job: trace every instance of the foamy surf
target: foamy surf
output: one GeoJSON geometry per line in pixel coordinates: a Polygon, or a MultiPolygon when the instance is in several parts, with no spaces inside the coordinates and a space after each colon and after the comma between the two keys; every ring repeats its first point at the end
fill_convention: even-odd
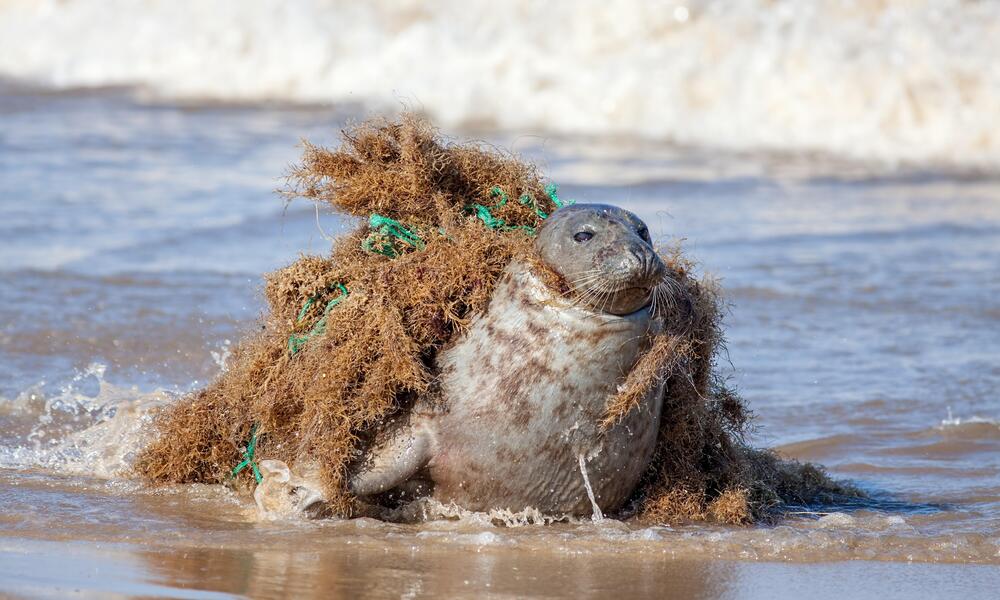
{"type": "Polygon", "coordinates": [[[41,468],[54,473],[103,478],[125,477],[134,455],[145,443],[148,426],[157,409],[174,400],[176,396],[164,390],[141,392],[137,389],[115,385],[104,380],[106,365],[94,363],[79,372],[55,394],[47,397],[36,390],[28,390],[12,400],[0,399],[9,422],[0,432],[0,468],[41,468]]]}
{"type": "Polygon", "coordinates": [[[138,86],[153,97],[167,100],[360,104],[367,108],[397,110],[402,102],[429,111],[442,126],[489,126],[508,130],[634,136],[723,149],[828,153],[853,158],[991,168],[1000,167],[1000,85],[1000,5],[956,0],[794,2],[790,0],[586,1],[557,3],[464,1],[452,0],[430,4],[384,0],[363,3],[289,0],[198,2],[194,0],[35,2],[16,0],[0,4],[0,76],[62,89],[98,86],[138,86]]]}

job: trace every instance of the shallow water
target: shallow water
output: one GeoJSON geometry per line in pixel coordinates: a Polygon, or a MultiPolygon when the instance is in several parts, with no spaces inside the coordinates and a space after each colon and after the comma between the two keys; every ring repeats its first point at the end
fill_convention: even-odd
{"type": "Polygon", "coordinates": [[[989,596],[1000,583],[1000,268],[1000,177],[762,155],[728,155],[618,139],[489,135],[540,162],[567,198],[618,203],[639,213],[661,239],[684,238],[686,250],[722,280],[729,301],[727,369],[758,415],[755,442],[818,463],[871,491],[874,501],[858,506],[809,507],[769,527],[645,527],[613,521],[498,528],[483,514],[407,526],[364,520],[320,523],[259,519],[252,500],[215,487],[191,486],[154,491],[113,475],[143,436],[144,412],[204,383],[219,370],[229,346],[261,311],[260,275],[306,252],[325,252],[343,220],[300,202],[286,206],[273,192],[301,137],[329,144],[348,113],[325,109],[206,107],[137,103],[123,92],[43,93],[8,87],[0,98],[0,329],[0,593],[51,596],[161,595],[178,597],[368,595],[372,597],[675,594],[697,597],[858,597],[919,596],[931,588],[966,597],[989,596]]]}

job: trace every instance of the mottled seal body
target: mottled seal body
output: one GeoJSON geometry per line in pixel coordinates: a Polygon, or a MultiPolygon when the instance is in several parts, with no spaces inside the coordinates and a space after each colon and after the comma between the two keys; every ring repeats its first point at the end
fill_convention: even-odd
{"type": "Polygon", "coordinates": [[[597,505],[604,511],[617,510],[632,493],[654,450],[663,390],[652,389],[643,402],[618,423],[604,431],[601,425],[607,402],[645,349],[655,326],[646,308],[628,315],[595,314],[553,294],[525,265],[514,263],[498,287],[486,314],[474,320],[467,334],[440,358],[444,411],[430,417],[427,427],[434,448],[426,469],[434,487],[433,497],[475,510],[535,508],[549,514],[592,514],[592,507],[581,468],[581,459],[597,505]]]}
{"type": "Polygon", "coordinates": [[[475,510],[534,508],[549,514],[587,515],[619,509],[633,492],[653,454],[660,417],[663,388],[654,386],[642,401],[613,426],[601,427],[607,404],[662,326],[648,308],[653,289],[662,281],[666,269],[652,247],[646,227],[635,215],[618,208],[600,205],[581,205],[557,210],[540,230],[536,243],[539,257],[571,286],[570,295],[552,291],[526,263],[512,262],[496,288],[487,311],[473,320],[467,332],[437,357],[441,395],[440,402],[419,401],[405,420],[383,433],[353,468],[348,488],[359,497],[372,496],[417,483],[439,500],[475,510]]]}

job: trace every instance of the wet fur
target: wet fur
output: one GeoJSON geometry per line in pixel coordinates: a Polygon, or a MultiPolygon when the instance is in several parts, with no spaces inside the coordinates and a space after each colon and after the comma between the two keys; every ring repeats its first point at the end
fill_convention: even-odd
{"type": "Polygon", "coordinates": [[[525,265],[515,262],[500,283],[486,314],[474,320],[466,336],[439,357],[444,408],[418,407],[418,428],[425,427],[431,437],[432,457],[426,466],[426,474],[434,483],[434,498],[475,510],[536,508],[548,514],[589,515],[592,510],[578,462],[584,454],[589,479],[601,511],[616,511],[630,497],[651,458],[656,441],[663,392],[662,385],[650,390],[638,407],[610,429],[601,428],[607,401],[648,346],[657,329],[646,308],[627,316],[606,315],[574,306],[569,301],[552,293],[525,265]]]}

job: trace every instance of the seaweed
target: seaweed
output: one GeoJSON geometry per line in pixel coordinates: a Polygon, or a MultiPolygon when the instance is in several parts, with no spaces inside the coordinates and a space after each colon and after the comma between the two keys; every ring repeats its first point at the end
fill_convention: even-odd
{"type": "MultiPolygon", "coordinates": [[[[534,166],[492,145],[448,142],[428,123],[410,114],[395,120],[375,119],[343,130],[341,147],[332,150],[306,143],[302,162],[291,170],[285,192],[366,220],[334,243],[330,256],[305,256],[266,277],[265,292],[268,310],[256,331],[237,344],[226,370],[207,387],[185,396],[156,416],[152,441],[140,452],[133,469],[153,483],[227,483],[254,435],[256,460],[276,459],[320,473],[331,513],[343,516],[358,514],[361,506],[344,485],[351,462],[392,418],[410,409],[417,398],[434,393],[435,356],[466,329],[472,317],[483,311],[506,266],[518,259],[546,272],[533,250],[532,233],[560,203],[534,166]]],[[[716,376],[716,360],[722,344],[722,305],[717,284],[694,276],[692,265],[675,246],[660,250],[674,281],[668,321],[675,324],[660,334],[608,402],[605,425],[616,422],[651,386],[667,381],[656,454],[630,505],[639,518],[657,522],[692,520],[745,523],[764,518],[784,501],[807,502],[839,487],[814,466],[780,461],[768,453],[749,448],[744,437],[751,416],[742,399],[716,376]]],[[[548,271],[545,281],[562,294],[570,291],[557,275],[548,271]]],[[[252,485],[249,469],[235,477],[240,486],[252,485]]]]}

